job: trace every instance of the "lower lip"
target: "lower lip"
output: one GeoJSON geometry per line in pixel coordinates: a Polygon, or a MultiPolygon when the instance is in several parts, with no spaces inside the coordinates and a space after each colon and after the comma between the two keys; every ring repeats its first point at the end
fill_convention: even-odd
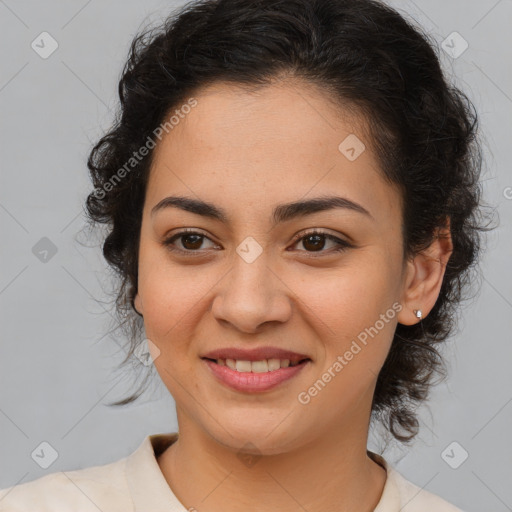
{"type": "Polygon", "coordinates": [[[208,359],[203,359],[215,376],[215,377],[228,386],[238,391],[251,392],[257,392],[269,390],[290,379],[297,375],[310,361],[308,360],[297,365],[279,369],[268,372],[257,373],[251,372],[239,372],[226,366],[222,366],[208,359]]]}

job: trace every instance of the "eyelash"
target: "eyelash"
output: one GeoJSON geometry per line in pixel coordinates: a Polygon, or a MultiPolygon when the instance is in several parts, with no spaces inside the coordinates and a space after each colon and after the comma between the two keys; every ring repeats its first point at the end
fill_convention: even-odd
{"type": "MultiPolygon", "coordinates": [[[[337,248],[325,251],[324,250],[316,251],[319,255],[329,254],[341,252],[354,246],[348,242],[338,238],[331,234],[320,229],[316,229],[304,233],[300,233],[293,238],[292,246],[309,236],[320,235],[336,243],[338,246],[337,248]]],[[[183,236],[188,235],[198,235],[203,238],[210,239],[206,235],[193,229],[186,229],[174,234],[163,242],[164,246],[171,251],[194,257],[201,255],[201,250],[185,250],[173,246],[173,242],[183,236]]],[[[315,251],[302,251],[308,253],[308,257],[312,257],[314,258],[321,257],[315,255],[315,251]]]]}

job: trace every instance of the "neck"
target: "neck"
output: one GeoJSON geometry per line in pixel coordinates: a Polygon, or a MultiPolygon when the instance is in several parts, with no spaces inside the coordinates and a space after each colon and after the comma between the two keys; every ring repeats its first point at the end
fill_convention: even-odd
{"type": "Polygon", "coordinates": [[[263,512],[270,511],[295,512],[299,509],[313,512],[326,510],[372,512],[380,500],[386,479],[386,470],[369,458],[366,451],[367,435],[361,435],[361,424],[352,416],[346,426],[337,425],[335,432],[321,431],[308,442],[297,448],[276,455],[242,454],[240,450],[222,445],[202,430],[191,420],[178,411],[179,439],[158,457],[158,463],[166,480],[178,499],[188,509],[203,512],[233,512],[241,510],[263,512]]]}

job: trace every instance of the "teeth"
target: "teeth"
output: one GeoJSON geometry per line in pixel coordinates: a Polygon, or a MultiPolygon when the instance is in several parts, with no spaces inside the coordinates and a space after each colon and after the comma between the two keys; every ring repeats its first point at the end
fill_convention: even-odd
{"type": "Polygon", "coordinates": [[[279,359],[269,359],[268,362],[268,370],[271,371],[279,369],[281,365],[279,359]]]}
{"type": "Polygon", "coordinates": [[[216,362],[221,366],[226,366],[234,370],[241,372],[263,373],[276,370],[280,368],[284,368],[297,365],[299,363],[290,363],[289,359],[282,360],[278,359],[266,359],[257,361],[253,361],[228,359],[217,359],[216,362]]]}
{"type": "Polygon", "coordinates": [[[250,372],[251,370],[251,366],[252,366],[250,361],[238,360],[236,362],[236,370],[240,372],[250,372]]]}
{"type": "MultiPolygon", "coordinates": [[[[267,360],[263,360],[261,361],[255,361],[251,363],[250,364],[250,371],[257,373],[269,372],[268,364],[267,360]]],[[[237,368],[238,370],[238,365],[237,368]]]]}

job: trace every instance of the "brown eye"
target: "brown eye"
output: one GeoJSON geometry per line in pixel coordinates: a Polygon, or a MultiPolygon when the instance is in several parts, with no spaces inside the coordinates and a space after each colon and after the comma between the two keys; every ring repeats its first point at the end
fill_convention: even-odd
{"type": "Polygon", "coordinates": [[[211,241],[207,236],[201,233],[192,230],[190,231],[182,231],[173,235],[169,239],[164,240],[163,245],[167,247],[170,250],[185,253],[200,253],[203,248],[202,246],[205,240],[211,241]],[[179,239],[181,247],[175,244],[179,239]]]}
{"type": "Polygon", "coordinates": [[[319,255],[326,255],[345,250],[354,246],[350,243],[345,241],[331,234],[316,230],[305,234],[299,234],[295,239],[294,245],[302,244],[306,253],[319,253],[319,255]],[[331,249],[323,250],[328,242],[331,242],[333,245],[331,249]]]}
{"type": "Polygon", "coordinates": [[[308,250],[316,251],[322,249],[325,245],[325,235],[314,234],[312,235],[308,235],[303,238],[303,246],[308,250]]]}
{"type": "Polygon", "coordinates": [[[182,243],[182,244],[185,249],[192,250],[199,249],[202,244],[203,240],[204,237],[200,235],[194,234],[189,234],[185,235],[181,235],[182,243]]]}

